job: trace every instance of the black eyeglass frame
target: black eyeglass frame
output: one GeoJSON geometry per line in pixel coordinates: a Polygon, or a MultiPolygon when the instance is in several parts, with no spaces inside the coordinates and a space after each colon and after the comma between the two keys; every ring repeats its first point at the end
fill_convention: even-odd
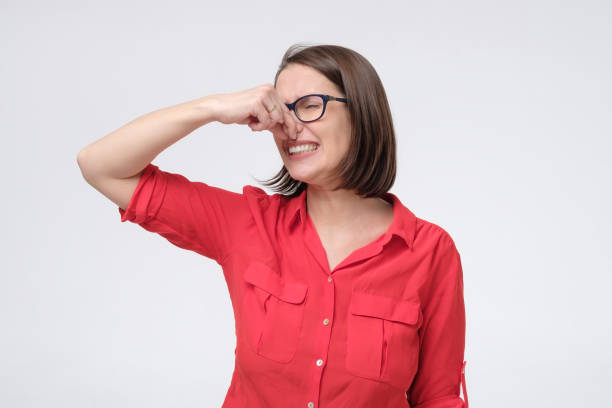
{"type": "Polygon", "coordinates": [[[302,122],[307,123],[315,121],[320,119],[324,115],[328,101],[337,101],[341,102],[348,103],[347,98],[335,97],[330,95],[320,94],[308,94],[310,95],[305,95],[299,98],[291,104],[285,104],[290,111],[294,111],[295,116],[302,122]],[[301,119],[295,110],[295,108],[298,102],[303,99],[311,96],[317,96],[322,97],[323,101],[323,109],[321,114],[318,118],[311,120],[306,121],[301,119]]]}

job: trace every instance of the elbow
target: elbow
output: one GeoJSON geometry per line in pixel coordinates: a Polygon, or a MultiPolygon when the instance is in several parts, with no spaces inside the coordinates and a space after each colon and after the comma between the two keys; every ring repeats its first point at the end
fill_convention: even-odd
{"type": "Polygon", "coordinates": [[[83,177],[89,182],[90,178],[91,178],[90,174],[89,165],[88,152],[86,148],[85,148],[78,152],[76,159],[80,170],[83,177]]]}
{"type": "Polygon", "coordinates": [[[76,157],[77,163],[82,172],[83,172],[85,166],[86,156],[86,147],[78,152],[76,157]]]}

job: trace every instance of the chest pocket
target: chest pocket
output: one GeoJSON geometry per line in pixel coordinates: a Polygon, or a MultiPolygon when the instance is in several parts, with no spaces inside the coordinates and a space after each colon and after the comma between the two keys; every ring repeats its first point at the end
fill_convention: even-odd
{"type": "Polygon", "coordinates": [[[296,281],[290,281],[262,262],[253,261],[248,266],[244,274],[246,285],[243,300],[243,315],[246,331],[247,341],[253,351],[262,356],[278,362],[286,363],[292,360],[296,351],[302,327],[306,293],[308,288],[307,284],[296,281]]]}
{"type": "Polygon", "coordinates": [[[385,382],[403,389],[408,389],[417,370],[419,349],[419,335],[418,331],[422,323],[422,315],[419,298],[405,299],[391,297],[354,290],[351,295],[347,326],[347,342],[346,369],[351,373],[358,376],[378,381],[385,382]]]}

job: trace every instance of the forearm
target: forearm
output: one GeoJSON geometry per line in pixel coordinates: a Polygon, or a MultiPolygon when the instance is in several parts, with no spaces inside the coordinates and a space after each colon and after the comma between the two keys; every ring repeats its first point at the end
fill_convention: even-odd
{"type": "Polygon", "coordinates": [[[215,120],[211,96],[207,96],[150,112],[131,121],[109,134],[87,146],[78,153],[77,160],[83,174],[87,178],[105,177],[110,178],[127,178],[133,176],[139,172],[161,152],[196,129],[215,120]]]}

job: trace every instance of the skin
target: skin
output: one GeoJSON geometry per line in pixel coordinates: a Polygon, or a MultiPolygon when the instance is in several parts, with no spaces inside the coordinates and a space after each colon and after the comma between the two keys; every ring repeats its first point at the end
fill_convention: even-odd
{"type": "MultiPolygon", "coordinates": [[[[341,102],[331,101],[327,105],[324,115],[321,119],[308,123],[302,123],[301,130],[297,134],[297,141],[304,140],[314,141],[319,144],[318,152],[310,157],[297,160],[290,159],[285,147],[287,138],[279,132],[273,132],[275,142],[285,166],[293,178],[307,183],[307,211],[326,245],[337,248],[337,258],[343,258],[343,254],[373,240],[385,232],[393,219],[392,204],[380,198],[361,198],[354,191],[343,189],[332,191],[332,187],[338,182],[332,178],[331,171],[348,150],[350,139],[350,117],[347,105],[341,102]]],[[[301,64],[290,64],[278,75],[276,89],[283,103],[291,103],[301,96],[312,93],[318,93],[341,97],[346,97],[336,86],[317,70],[301,64]]]]}

